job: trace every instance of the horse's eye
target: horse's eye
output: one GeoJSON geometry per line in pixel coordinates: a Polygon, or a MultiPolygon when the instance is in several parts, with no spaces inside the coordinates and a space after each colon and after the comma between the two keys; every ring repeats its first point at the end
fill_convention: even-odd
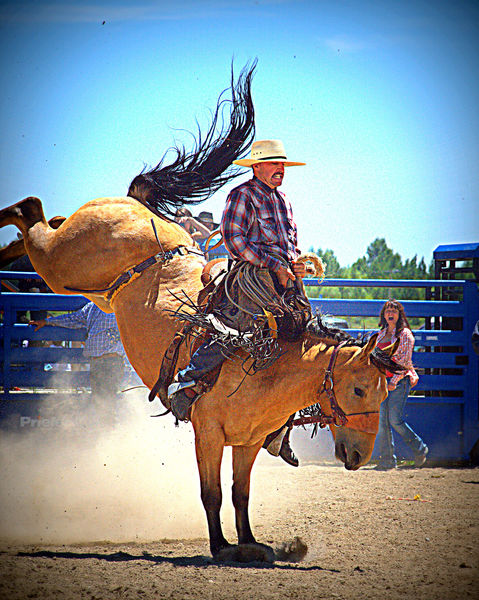
{"type": "Polygon", "coordinates": [[[355,394],[360,397],[363,397],[364,395],[364,391],[361,389],[357,387],[355,387],[354,390],[355,394]]]}

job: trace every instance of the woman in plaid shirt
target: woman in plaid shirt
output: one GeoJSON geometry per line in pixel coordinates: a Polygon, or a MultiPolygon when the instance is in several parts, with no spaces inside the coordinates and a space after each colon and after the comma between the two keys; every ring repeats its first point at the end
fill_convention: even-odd
{"type": "Polygon", "coordinates": [[[378,437],[380,461],[375,469],[382,470],[388,470],[396,468],[396,459],[392,429],[396,431],[413,452],[415,457],[415,466],[423,466],[429,449],[423,441],[404,420],[404,411],[410,389],[418,382],[418,376],[412,364],[412,354],[415,341],[403,308],[402,304],[396,300],[390,299],[383,305],[380,315],[379,325],[381,329],[377,339],[377,347],[382,348],[389,346],[399,339],[399,346],[393,357],[394,361],[403,366],[406,370],[395,374],[387,373],[388,388],[388,398],[381,404],[378,437]]]}
{"type": "MultiPolygon", "coordinates": [[[[283,143],[279,140],[265,140],[253,142],[250,158],[237,160],[233,164],[253,168],[253,178],[232,190],[228,196],[221,224],[221,228],[225,246],[233,260],[244,260],[259,268],[268,269],[277,288],[286,288],[289,280],[302,279],[305,275],[305,264],[294,262],[300,253],[297,247],[297,231],[289,201],[277,189],[283,182],[285,166],[297,166],[306,164],[287,160],[283,143]]],[[[194,354],[189,365],[178,373],[168,392],[173,414],[180,420],[187,421],[190,407],[199,396],[199,391],[194,388],[202,377],[225,360],[219,344],[206,342],[194,354]]],[[[265,447],[277,439],[279,454],[289,465],[298,466],[299,462],[289,445],[290,425],[282,428],[266,437],[265,447]]],[[[277,454],[277,450],[267,449],[277,454]]]]}

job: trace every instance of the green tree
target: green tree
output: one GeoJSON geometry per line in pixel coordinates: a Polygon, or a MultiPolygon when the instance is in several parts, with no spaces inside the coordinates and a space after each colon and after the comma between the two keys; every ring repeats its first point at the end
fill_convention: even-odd
{"type": "MultiPolygon", "coordinates": [[[[358,258],[351,266],[341,267],[332,249],[310,249],[322,258],[326,265],[326,277],[338,279],[408,279],[412,280],[425,279],[430,279],[434,277],[434,262],[427,267],[423,257],[418,264],[417,255],[403,262],[400,255],[389,248],[384,238],[377,238],[368,246],[365,256],[358,258]]],[[[425,295],[423,288],[369,288],[363,287],[357,288],[337,287],[332,288],[321,287],[308,289],[308,294],[313,297],[358,298],[379,299],[390,296],[399,299],[423,299],[425,295]]]]}

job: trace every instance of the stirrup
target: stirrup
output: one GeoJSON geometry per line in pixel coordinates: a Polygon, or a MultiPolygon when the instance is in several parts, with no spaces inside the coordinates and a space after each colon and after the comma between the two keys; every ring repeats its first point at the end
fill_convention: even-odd
{"type": "Polygon", "coordinates": [[[270,442],[266,448],[269,454],[276,457],[279,456],[283,441],[284,438],[289,427],[284,426],[280,431],[276,437],[270,442]]]}
{"type": "Polygon", "coordinates": [[[299,461],[292,449],[289,443],[288,438],[284,438],[279,455],[286,463],[294,467],[299,467],[299,461]]]}
{"type": "Polygon", "coordinates": [[[178,421],[189,422],[190,410],[195,401],[199,398],[199,394],[191,387],[180,389],[170,397],[170,409],[172,413],[178,421]]]}

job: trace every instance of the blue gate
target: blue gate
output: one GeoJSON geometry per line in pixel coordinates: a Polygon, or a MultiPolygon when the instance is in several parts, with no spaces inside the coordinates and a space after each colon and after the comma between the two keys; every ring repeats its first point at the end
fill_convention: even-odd
{"type": "MultiPolygon", "coordinates": [[[[446,460],[465,460],[479,436],[479,392],[478,357],[474,354],[471,343],[471,334],[479,314],[479,299],[477,287],[474,281],[404,280],[350,280],[336,279],[324,281],[320,287],[355,288],[384,288],[384,298],[375,300],[335,299],[311,299],[312,306],[326,314],[344,317],[378,317],[381,307],[394,288],[422,288],[428,291],[452,285],[460,292],[460,299],[452,301],[403,301],[408,318],[417,317],[437,324],[452,318],[461,324],[458,330],[424,328],[414,331],[416,345],[413,361],[419,372],[420,380],[410,396],[407,408],[407,420],[429,445],[431,458],[446,460]]],[[[0,408],[8,403],[41,398],[50,393],[71,393],[76,390],[88,388],[89,376],[87,371],[70,371],[54,372],[54,390],[52,372],[44,369],[47,364],[80,364],[88,362],[80,348],[73,348],[71,342],[85,339],[85,331],[46,327],[35,333],[31,326],[17,322],[17,311],[45,309],[49,311],[77,310],[88,300],[81,296],[64,296],[52,294],[0,292],[0,310],[4,314],[0,329],[0,341],[2,348],[2,367],[0,377],[0,408]],[[58,340],[63,342],[63,347],[32,347],[25,344],[40,340],[58,340]]],[[[0,272],[0,281],[39,277],[35,274],[0,272]]],[[[304,280],[307,286],[317,285],[317,279],[304,280]]],[[[349,329],[351,334],[363,333],[363,330],[349,329]]],[[[398,450],[407,457],[406,451],[399,445],[398,450]]]]}
{"type": "MultiPolygon", "coordinates": [[[[82,296],[67,296],[50,293],[20,293],[13,291],[6,292],[2,290],[0,294],[0,312],[2,316],[0,331],[0,342],[2,350],[2,362],[0,376],[0,416],[17,411],[24,415],[34,411],[34,402],[56,394],[90,394],[89,383],[88,358],[84,357],[81,344],[74,344],[86,339],[86,329],[70,329],[55,327],[44,327],[37,332],[18,316],[28,311],[73,311],[82,307],[88,300],[82,296]],[[76,365],[72,370],[68,365],[76,365]],[[55,366],[59,366],[61,370],[55,370],[55,366]]],[[[3,288],[14,290],[16,286],[11,282],[23,279],[41,279],[36,273],[12,272],[0,272],[0,282],[3,288]]]]}

